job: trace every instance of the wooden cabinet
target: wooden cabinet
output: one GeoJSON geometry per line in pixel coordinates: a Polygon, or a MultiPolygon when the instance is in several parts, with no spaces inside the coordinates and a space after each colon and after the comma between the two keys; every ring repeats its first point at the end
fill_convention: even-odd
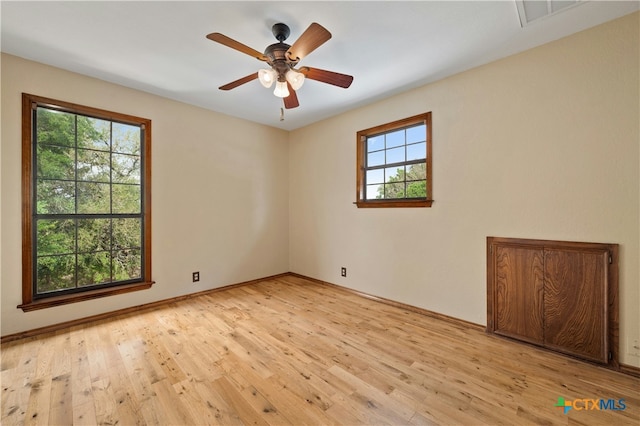
{"type": "Polygon", "coordinates": [[[618,272],[618,244],[586,243],[487,237],[487,332],[513,338],[598,363],[618,366],[618,272]]]}

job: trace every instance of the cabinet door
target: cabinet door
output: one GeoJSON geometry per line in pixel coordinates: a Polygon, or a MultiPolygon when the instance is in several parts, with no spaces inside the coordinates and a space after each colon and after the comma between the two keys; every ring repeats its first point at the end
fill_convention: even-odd
{"type": "Polygon", "coordinates": [[[544,252],[542,248],[502,245],[495,245],[495,276],[494,315],[495,333],[513,337],[536,344],[543,344],[543,292],[544,288],[543,269],[544,252]]]}
{"type": "Polygon", "coordinates": [[[544,254],[545,281],[544,286],[544,330],[545,346],[566,353],[607,364],[609,349],[607,345],[608,315],[607,309],[608,279],[608,251],[577,251],[566,249],[552,249],[546,248],[544,254]]]}

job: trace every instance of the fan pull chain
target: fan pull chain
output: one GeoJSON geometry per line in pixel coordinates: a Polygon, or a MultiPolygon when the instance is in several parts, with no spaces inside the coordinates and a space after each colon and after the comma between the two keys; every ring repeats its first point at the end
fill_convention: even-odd
{"type": "Polygon", "coordinates": [[[284,121],[284,108],[280,108],[280,121],[284,121]]]}

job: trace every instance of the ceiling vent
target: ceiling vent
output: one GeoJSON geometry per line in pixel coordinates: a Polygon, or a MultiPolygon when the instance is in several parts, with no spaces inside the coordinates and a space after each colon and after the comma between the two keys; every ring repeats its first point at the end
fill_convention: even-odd
{"type": "Polygon", "coordinates": [[[515,0],[520,20],[521,27],[524,27],[539,19],[561,12],[578,5],[585,3],[586,0],[515,0]]]}

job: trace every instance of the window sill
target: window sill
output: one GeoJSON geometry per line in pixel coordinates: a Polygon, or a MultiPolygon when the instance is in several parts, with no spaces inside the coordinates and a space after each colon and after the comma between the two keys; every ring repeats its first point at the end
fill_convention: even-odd
{"type": "Polygon", "coordinates": [[[354,203],[358,208],[392,208],[415,207],[431,207],[434,200],[380,200],[382,201],[374,200],[368,201],[358,201],[354,203]]]}
{"type": "Polygon", "coordinates": [[[121,286],[91,290],[79,293],[68,295],[50,297],[33,301],[16,306],[26,312],[74,303],[121,294],[148,289],[155,283],[151,281],[123,285],[121,286]]]}

